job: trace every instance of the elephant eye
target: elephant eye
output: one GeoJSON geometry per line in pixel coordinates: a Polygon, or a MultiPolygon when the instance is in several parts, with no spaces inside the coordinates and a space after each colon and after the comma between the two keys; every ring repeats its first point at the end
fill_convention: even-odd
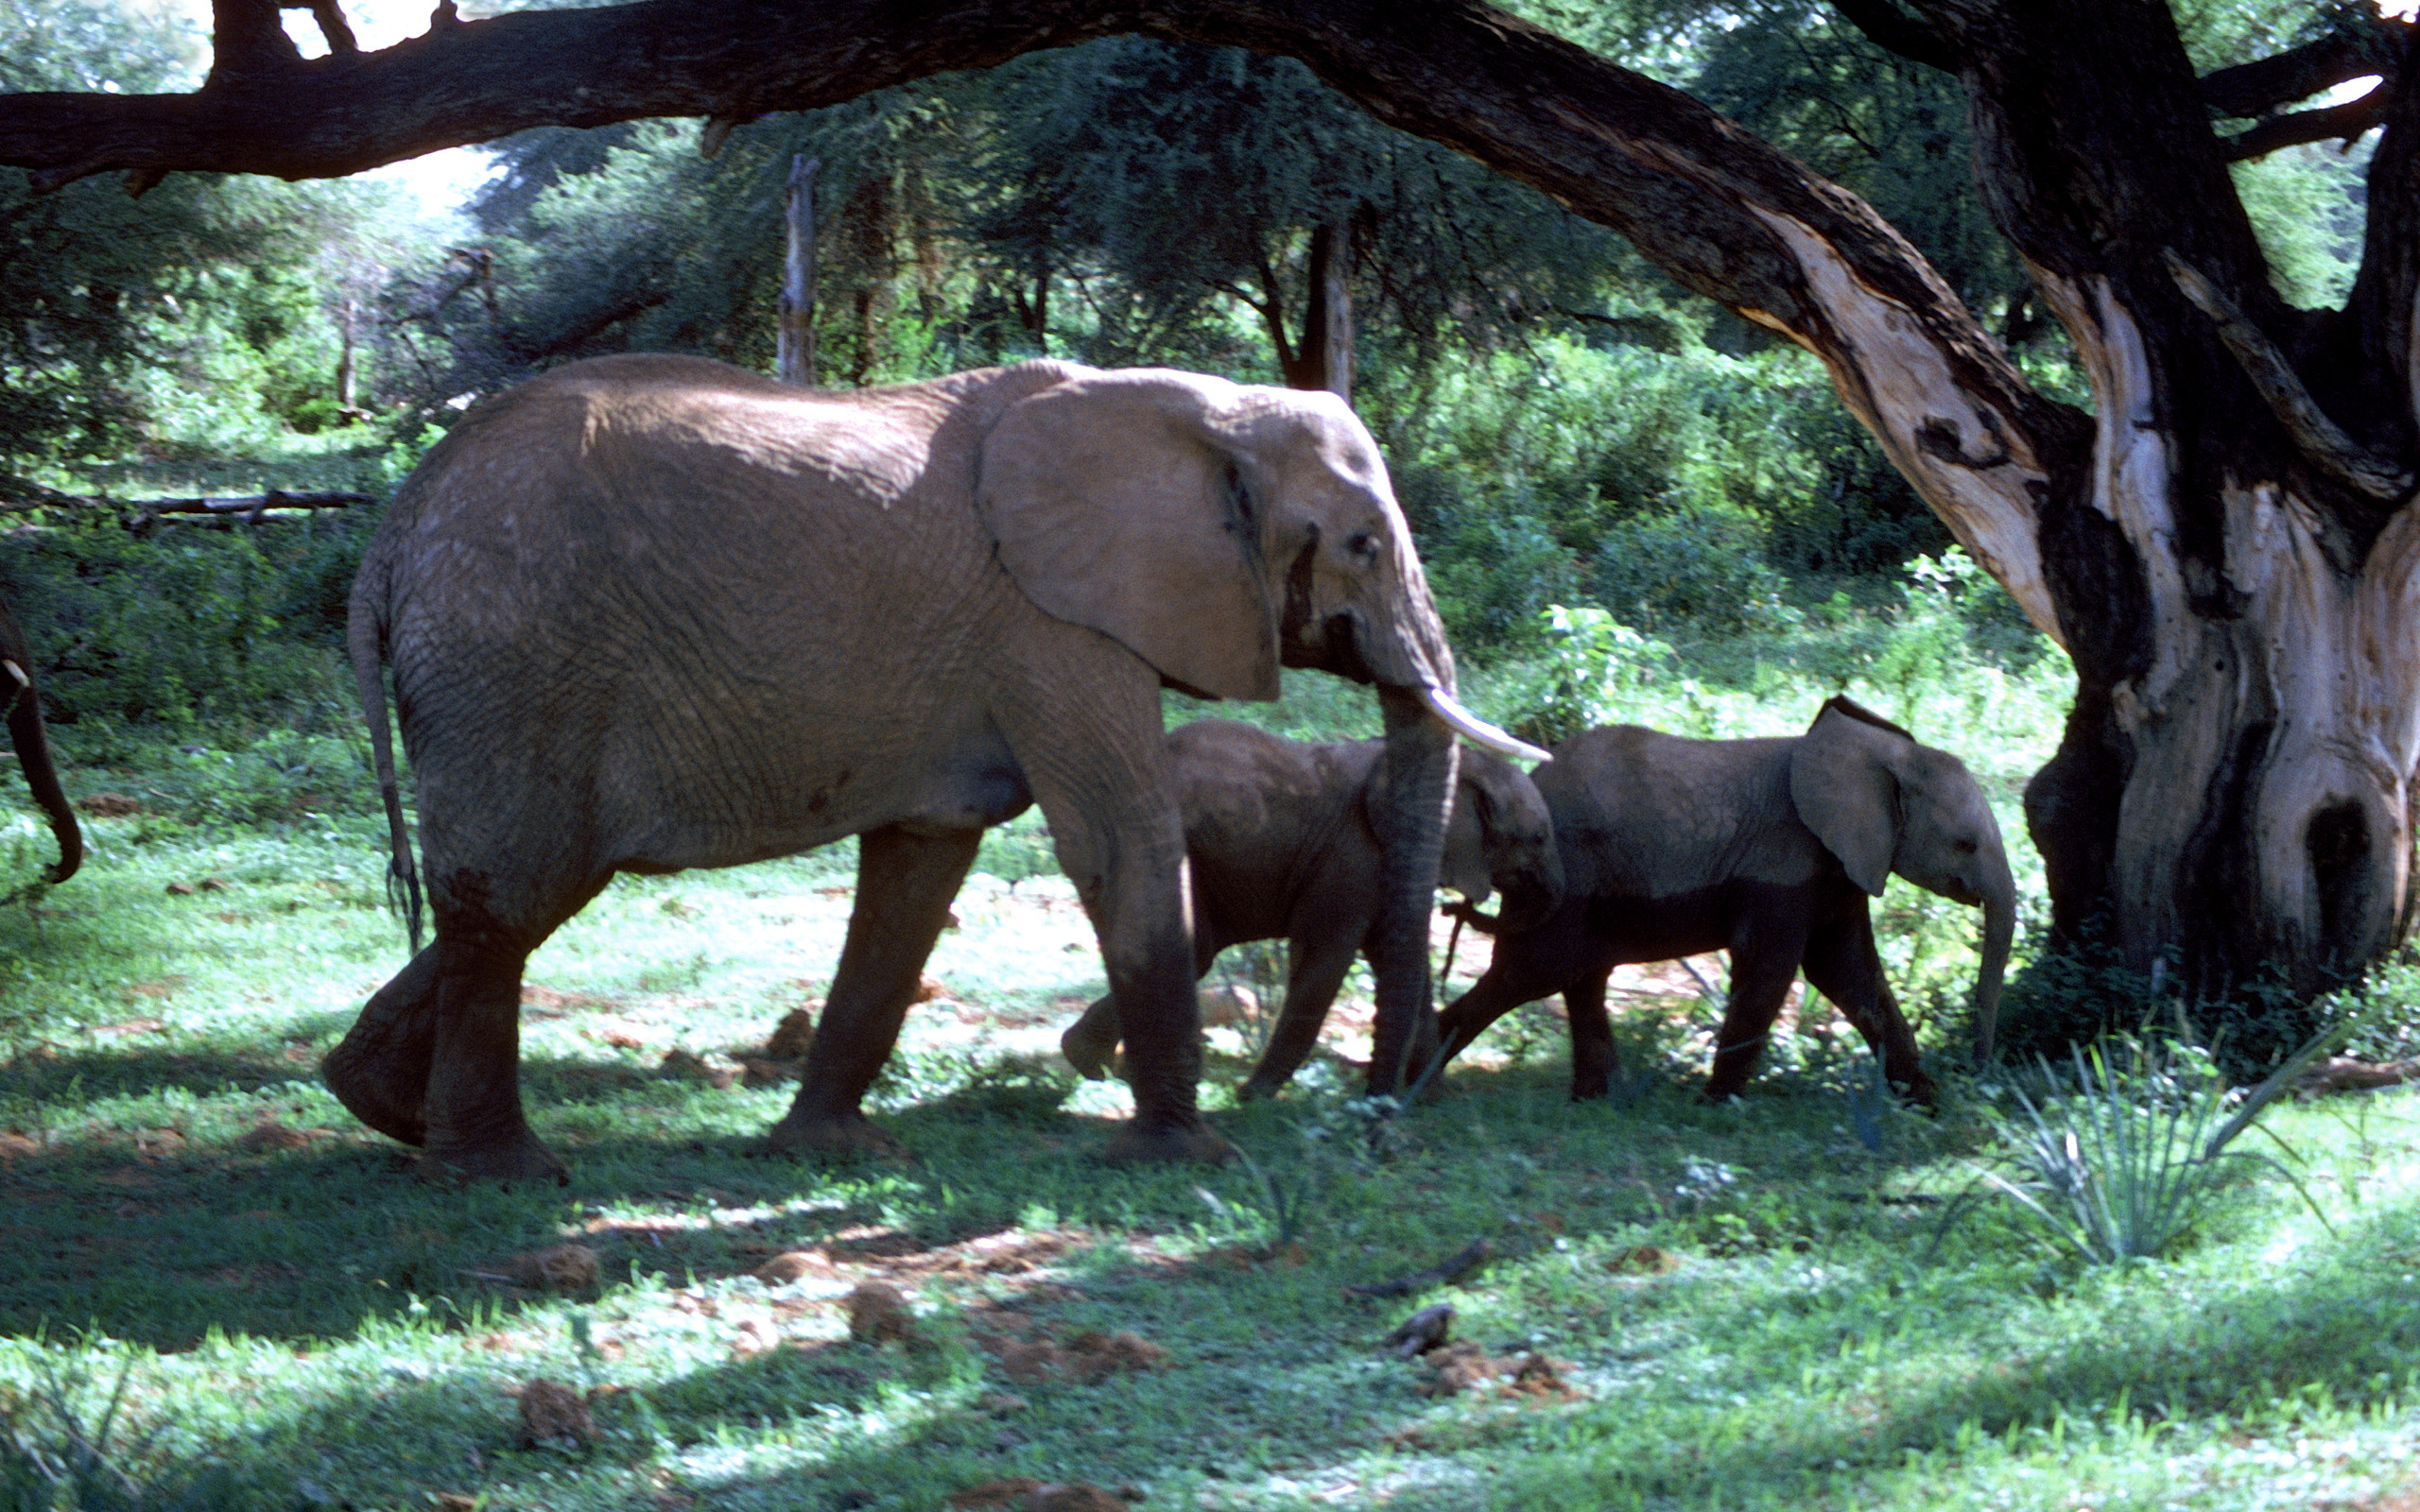
{"type": "Polygon", "coordinates": [[[1979,848],[1977,842],[1971,839],[1962,839],[1954,842],[1954,849],[1961,853],[1969,854],[1975,853],[1979,848]]]}
{"type": "Polygon", "coordinates": [[[1378,553],[1378,546],[1374,534],[1368,531],[1359,531],[1351,536],[1345,543],[1345,551],[1356,559],[1366,563],[1374,560],[1378,553]]]}

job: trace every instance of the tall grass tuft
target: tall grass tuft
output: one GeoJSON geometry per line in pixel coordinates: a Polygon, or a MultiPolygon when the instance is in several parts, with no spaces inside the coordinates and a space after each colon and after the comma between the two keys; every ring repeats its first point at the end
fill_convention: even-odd
{"type": "Polygon", "coordinates": [[[30,1397],[0,1396],[0,1512],[214,1512],[251,1504],[220,1466],[197,1473],[146,1464],[157,1458],[153,1435],[122,1441],[119,1432],[132,1361],[121,1366],[97,1417],[89,1421],[75,1404],[75,1384],[54,1376],[36,1387],[30,1397]]]}
{"type": "Polygon", "coordinates": [[[1982,1180],[2014,1199],[2045,1238],[2093,1265],[2163,1257],[2194,1230],[2246,1165],[2263,1165],[2287,1178],[2325,1225],[2326,1221],[2292,1172],[2274,1157],[2231,1148],[2309,1062],[2340,1038],[2341,1029],[2309,1041],[2256,1087],[2238,1095],[2208,1049],[2185,1038],[2181,1022],[2177,1040],[2162,1044],[2140,1036],[2109,1038],[2071,1050],[2073,1091],[2059,1094],[2060,1078],[2047,1059],[2037,1057],[2045,1091],[2039,1101],[2020,1088],[2014,1092],[2023,1117],[1995,1115],[2014,1175],[1985,1169],[1982,1180]]]}

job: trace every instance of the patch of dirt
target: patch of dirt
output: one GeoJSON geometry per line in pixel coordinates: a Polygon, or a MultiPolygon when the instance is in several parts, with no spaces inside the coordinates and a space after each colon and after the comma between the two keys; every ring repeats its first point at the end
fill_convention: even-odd
{"type": "Polygon", "coordinates": [[[1045,1483],[1022,1476],[993,1481],[948,1496],[943,1504],[959,1512],[1127,1512],[1132,1493],[1117,1494],[1085,1483],[1045,1483]]]}
{"type": "Polygon", "coordinates": [[[1608,1262],[1607,1269],[1616,1275],[1659,1275],[1669,1274],[1680,1269],[1682,1262],[1677,1255],[1653,1246],[1636,1246],[1619,1252],[1608,1262]]]}
{"type": "Polygon", "coordinates": [[[717,1064],[685,1049],[676,1048],[667,1052],[656,1069],[655,1074],[662,1079],[707,1085],[717,1091],[729,1090],[738,1079],[739,1072],[736,1067],[717,1064]]]}
{"type": "Polygon", "coordinates": [[[471,1276],[537,1290],[559,1292],[591,1291],[598,1284],[599,1269],[597,1252],[583,1244],[569,1243],[515,1254],[486,1266],[466,1271],[471,1276]]]}
{"type": "MultiPolygon", "coordinates": [[[[1031,1338],[979,1332],[970,1333],[977,1348],[995,1358],[1010,1380],[1027,1383],[1062,1380],[1092,1384],[1114,1374],[1167,1368],[1167,1350],[1128,1331],[1081,1330],[1058,1337],[1046,1327],[1031,1338]]],[[[995,1314],[994,1320],[1007,1321],[1009,1314],[995,1314]]]]}
{"type": "Polygon", "coordinates": [[[178,881],[167,884],[164,889],[167,894],[175,896],[191,896],[198,892],[217,892],[231,890],[233,885],[225,879],[215,876],[207,876],[196,882],[178,881]]]}
{"type": "Polygon", "coordinates": [[[1443,1397],[1485,1389],[1498,1395],[1542,1400],[1571,1400],[1581,1396],[1564,1375],[1570,1364],[1535,1351],[1513,1357],[1494,1357],[1476,1342],[1462,1341],[1442,1346],[1422,1357],[1434,1374],[1421,1388],[1423,1395],[1443,1397]]]}
{"type": "Polygon", "coordinates": [[[807,1277],[831,1278],[838,1275],[838,1269],[822,1251],[810,1249],[783,1252],[774,1256],[756,1267],[751,1274],[769,1286],[786,1285],[807,1277]]]}
{"type": "MultiPolygon", "coordinates": [[[[91,1034],[123,1036],[165,1032],[167,1025],[157,1018],[140,1017],[118,1023],[88,1026],[87,1032],[91,1034]]],[[[130,994],[164,999],[184,983],[184,977],[175,977],[157,982],[135,985],[125,989],[130,994]]]]}
{"type": "Polygon", "coordinates": [[[546,1378],[535,1378],[519,1388],[522,1448],[526,1450],[546,1445],[567,1448],[586,1448],[594,1441],[596,1430],[588,1400],[568,1386],[546,1378]]]}
{"type": "Polygon", "coordinates": [[[568,993],[535,984],[524,983],[521,993],[521,1003],[524,1007],[544,1011],[552,1010],[559,1013],[614,1006],[611,999],[594,994],[572,992],[568,993]]]}
{"type": "Polygon", "coordinates": [[[248,1152],[260,1153],[289,1151],[308,1147],[318,1141],[336,1138],[336,1131],[322,1127],[300,1129],[265,1118],[254,1128],[233,1141],[235,1147],[248,1152]]]}
{"type": "Polygon", "coordinates": [[[16,1130],[0,1131],[0,1167],[11,1164],[20,1158],[39,1155],[44,1149],[41,1142],[16,1130]]]}
{"type": "Polygon", "coordinates": [[[665,1039],[664,1032],[626,1018],[612,1017],[583,1025],[579,1032],[586,1039],[619,1049],[643,1049],[665,1039]]]}
{"type": "Polygon", "coordinates": [[[111,792],[101,792],[75,800],[74,807],[89,816],[104,818],[118,818],[143,814],[144,806],[140,800],[130,796],[111,792]]]}

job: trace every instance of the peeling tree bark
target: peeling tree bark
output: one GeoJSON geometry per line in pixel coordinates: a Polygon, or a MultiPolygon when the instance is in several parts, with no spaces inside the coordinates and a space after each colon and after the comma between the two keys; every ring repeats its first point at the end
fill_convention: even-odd
{"type": "MultiPolygon", "coordinates": [[[[258,21],[267,0],[220,0],[220,65],[196,96],[0,95],[0,157],[48,185],[118,170],[139,190],[170,170],[333,176],[534,126],[817,108],[913,78],[1126,31],[1293,56],[1388,123],[1461,149],[1622,233],[1677,280],[1814,352],[1848,405],[1960,539],[2075,660],[2081,688],[2059,755],[2028,787],[2029,824],[2049,868],[2056,934],[2071,938],[2105,910],[2126,959],[2140,970],[2173,948],[2204,988],[2276,966],[2308,989],[2390,949],[2409,916],[2413,766],[2420,758],[2420,528],[2405,492],[2420,440],[2414,295],[2420,284],[2420,92],[2396,86],[2411,26],[2375,20],[2275,61],[2195,80],[2162,0],[1847,0],[1842,10],[1893,51],[1958,72],[1968,94],[1985,198],[2081,353],[2096,397],[2092,415],[2038,395],[1911,247],[1862,202],[1684,95],[1473,0],[660,0],[605,9],[527,11],[464,24],[442,5],[428,35],[384,51],[303,61],[258,21]],[[2362,70],[2389,74],[2388,96],[2362,109],[2385,127],[2371,174],[2364,262],[2344,312],[2293,311],[2277,297],[2224,166],[2258,131],[2221,143],[2204,107],[2260,114],[2362,70]],[[2172,270],[2181,262],[2217,297],[2196,305],[2172,270]]],[[[2339,127],[2335,119],[2272,129],[2273,137],[2339,127]]]]}

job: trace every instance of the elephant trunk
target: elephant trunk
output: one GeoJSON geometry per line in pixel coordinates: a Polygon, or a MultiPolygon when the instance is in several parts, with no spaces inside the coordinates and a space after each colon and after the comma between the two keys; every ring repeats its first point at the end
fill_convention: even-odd
{"type": "Polygon", "coordinates": [[[1377,950],[1371,965],[1379,988],[1367,1091],[1374,1096],[1396,1093],[1409,1078],[1415,1045],[1428,1043],[1431,1008],[1429,927],[1456,774],[1455,730],[1429,711],[1419,689],[1382,685],[1378,691],[1385,722],[1388,775],[1377,950]]]}
{"type": "Polygon", "coordinates": [[[84,850],[79,825],[64,793],[49,749],[37,690],[25,671],[12,661],[4,663],[11,694],[8,722],[12,743],[35,802],[47,814],[61,854],[48,876],[52,884],[66,882],[78,869],[84,850]]]}
{"type": "Polygon", "coordinates": [[[2002,981],[2013,941],[2014,918],[2014,885],[2004,866],[2000,874],[1983,889],[1984,936],[1975,992],[1978,1031],[1978,1065],[1988,1065],[1995,1052],[1997,1015],[2002,981]]]}

